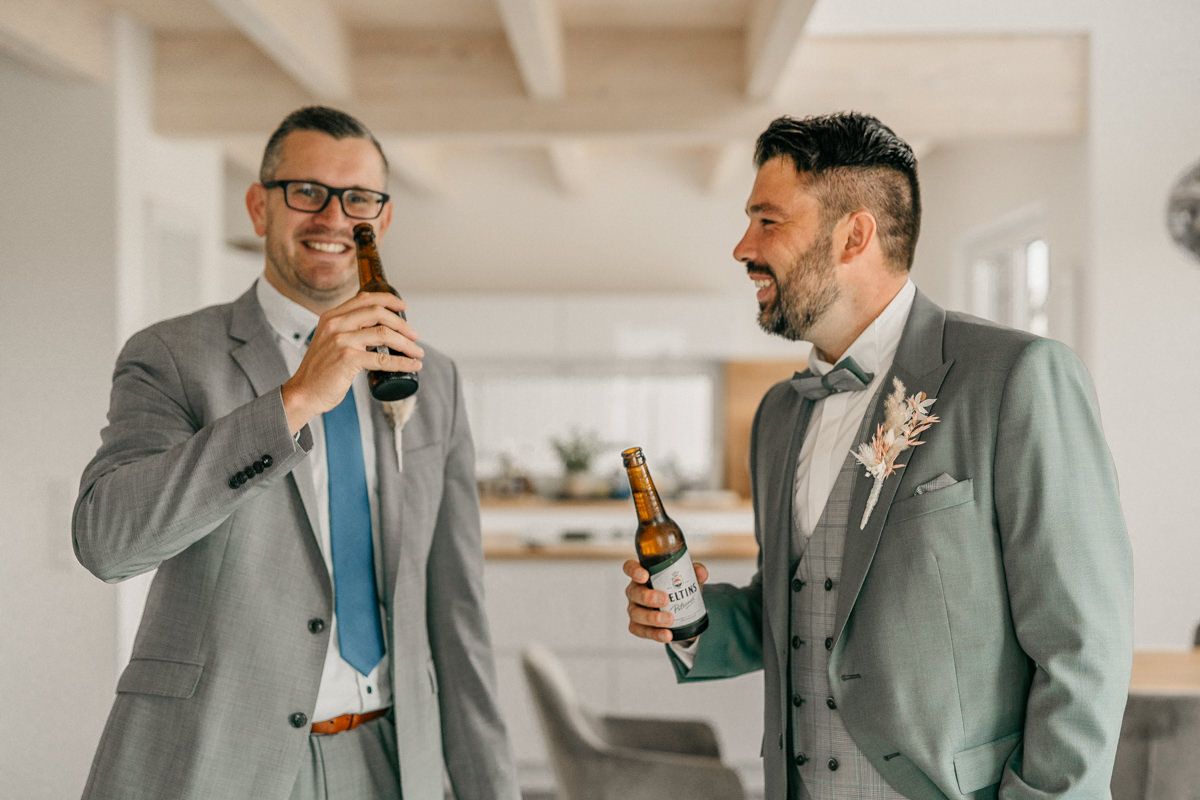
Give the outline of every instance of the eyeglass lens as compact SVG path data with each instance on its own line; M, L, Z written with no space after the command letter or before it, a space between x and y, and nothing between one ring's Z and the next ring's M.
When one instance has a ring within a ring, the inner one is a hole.
M331 189L321 184L306 182L289 182L286 187L285 197L288 206L296 210L314 213L321 211L329 200ZM349 189L331 190L339 196L343 211L348 217L362 219L373 219L379 215L384 201L381 194L367 190Z

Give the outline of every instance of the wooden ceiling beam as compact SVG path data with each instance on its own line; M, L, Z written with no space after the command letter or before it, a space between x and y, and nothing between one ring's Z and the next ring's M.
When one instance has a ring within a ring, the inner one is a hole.
M496 0L509 42L529 95L538 100L558 100L564 96L566 84L564 67L562 23L555 0Z
M105 83L112 78L112 48L109 10L104 5L63 0L39 0L32 2L17 0L1 0L0 5L0 49L43 73Z
M591 161L587 145L576 140L555 140L546 144L553 171L560 187L569 194L579 195L584 193L590 184L591 178Z
M789 75L804 33L804 28L816 0L757 0L746 33L746 96L755 100L767 100L778 95L783 80Z
M241 32L300 86L319 100L330 102L345 102L352 97L352 75L347 34L333 6L326 0L210 0Z
M355 50L356 92L346 109L364 119L378 135L407 140L544 146L555 139L638 141L709 146L754 138L775 115L821 113L852 108L876 114L907 139L949 139L1080 136L1086 131L1087 43L1085 36L838 37L809 39L796 58L787 92L767 100L749 100L739 89L739 38L692 31L624 39L619 59L607 34L572 33L567 42L573 89L564 99L549 104L529 97L502 34L423 34L382 36ZM156 128L165 135L212 137L241 134L265 137L285 114L312 98L240 36L217 34L158 36L155 99Z

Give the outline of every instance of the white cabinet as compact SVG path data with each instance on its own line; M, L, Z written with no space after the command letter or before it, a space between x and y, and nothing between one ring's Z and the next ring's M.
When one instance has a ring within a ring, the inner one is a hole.
M716 729L726 761L739 770L744 784L753 791L761 788L760 748L762 725L762 672L730 680L678 685L663 646L633 637L626 629L624 587L627 582L618 559L530 559L490 559L486 564L485 583L498 675L501 705L507 721L523 786L545 790L553 786L553 776L536 714L524 680L520 660L522 650L533 641L540 641L562 658L582 704L600 713L708 719ZM714 581L747 582L754 571L753 559L705 559Z

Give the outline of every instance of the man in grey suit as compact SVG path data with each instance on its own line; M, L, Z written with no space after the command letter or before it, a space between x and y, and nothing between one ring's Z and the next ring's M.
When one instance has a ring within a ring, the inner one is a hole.
M130 338L115 367L109 418L100 449L83 474L72 530L78 559L97 576L111 583L157 568L140 627L83 796L115 800L371 798L442 799L446 777L459 798L519 798L509 747L499 712L482 593L482 558L472 442L456 366L431 347L417 345L415 332L398 314L406 304L389 293L359 293L352 226L367 218L381 237L392 219L382 148L360 121L333 109L309 106L285 118L266 147L259 180L246 193L247 208L267 251L263 276L239 300L154 325ZM364 370L419 371L418 394L386 404L371 399Z
M764 754L766 796L772 800L1003 798L1096 800L1107 797L1131 666L1131 557L1112 464L1089 377L1079 360L1065 345L939 308L908 281L921 217L916 162L909 146L872 116L850 113L773 122L756 144L757 175L747 206L750 227L733 252L756 284L763 330L814 345L808 369L768 390L754 420L750 459L760 567L748 586L705 585L711 625L699 638L667 647L680 680L695 681L765 670ZM663 593L649 589L645 571L631 560L625 564L631 633L666 643L671 637Z

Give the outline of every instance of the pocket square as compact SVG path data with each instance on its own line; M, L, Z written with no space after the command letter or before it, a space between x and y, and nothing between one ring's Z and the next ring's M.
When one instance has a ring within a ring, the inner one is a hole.
M959 482L947 473L943 473L936 478L917 487L914 493L916 495L921 495L949 487Z

